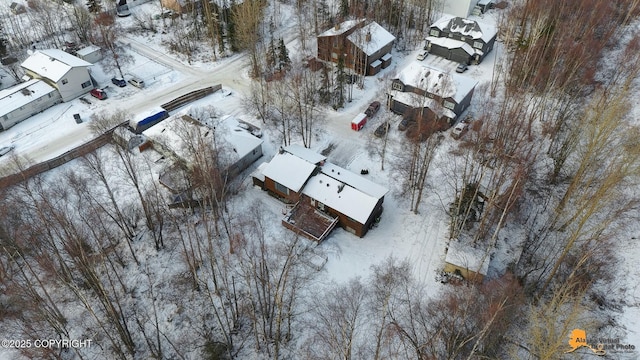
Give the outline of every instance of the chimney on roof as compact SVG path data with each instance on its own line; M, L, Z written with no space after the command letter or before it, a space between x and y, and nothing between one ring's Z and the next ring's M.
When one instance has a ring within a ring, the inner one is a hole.
M368 31L365 37L366 42L370 42L371 40L371 33Z
M338 30L340 30L340 23L336 23L335 28L336 32Z

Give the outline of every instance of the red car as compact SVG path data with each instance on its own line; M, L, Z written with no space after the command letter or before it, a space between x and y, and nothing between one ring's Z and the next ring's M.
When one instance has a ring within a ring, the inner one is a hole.
M93 89L89 92L92 96L101 100L107 99L107 93L101 89Z

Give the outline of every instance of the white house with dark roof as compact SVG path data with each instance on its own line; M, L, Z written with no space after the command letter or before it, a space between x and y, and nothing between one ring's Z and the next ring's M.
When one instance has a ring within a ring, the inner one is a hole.
M252 175L255 184L260 186L274 196L288 203L296 204L285 217L283 225L316 241L320 241L331 232L334 226L338 225L360 237L364 236L370 227L377 221L383 210L382 204L388 189L348 170L326 161L326 157L296 144L281 149L268 164L260 166Z
M430 26L429 35L425 40L425 47L429 52L438 56L443 57L456 62L468 64L479 64L484 58L493 48L496 39L497 33L495 26L462 17L445 14L440 19Z
M60 95L55 88L40 80L33 79L28 81L0 91L0 131L5 130L14 125L62 101Z
M478 82L471 78L454 73L447 73L442 70L429 67L414 62L399 73L397 78L392 81L392 90L388 93L390 109L396 113L403 114L409 109L430 108L438 117L448 119L450 125L470 104L474 90Z
M58 90L63 101L69 101L90 91L93 87L89 69L92 64L86 61L58 49L50 49L46 50L37 50L20 65L29 77L42 80Z

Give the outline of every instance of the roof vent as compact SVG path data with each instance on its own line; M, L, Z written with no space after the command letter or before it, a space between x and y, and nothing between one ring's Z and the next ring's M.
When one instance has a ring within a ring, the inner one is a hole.
M339 185L338 186L338 191L336 192L340 193L344 188L345 184L343 183Z
M326 186L329 187L330 185L331 184L327 183Z
M370 31L368 31L365 37L366 42L370 42L371 40L371 36L372 38Z
M335 26L335 30L338 31L336 30L340 30L340 23L337 23Z

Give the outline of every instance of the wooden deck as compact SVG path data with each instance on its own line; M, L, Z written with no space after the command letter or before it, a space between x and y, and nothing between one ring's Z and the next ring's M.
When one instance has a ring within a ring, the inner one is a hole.
M296 232L312 240L320 242L327 236L336 225L338 221L338 217L334 218L316 209L306 202L298 202L285 217L282 221L283 225L291 230Z

